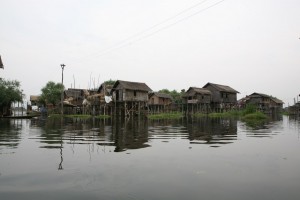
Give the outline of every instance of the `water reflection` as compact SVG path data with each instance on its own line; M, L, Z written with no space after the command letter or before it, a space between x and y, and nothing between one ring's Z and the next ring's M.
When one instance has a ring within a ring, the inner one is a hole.
M2 199L37 199L41 196L45 199L181 199L196 199L200 197L204 199L250 199L262 197L266 199L299 199L299 191L300 177L298 172L300 164L299 151L299 120L286 118L267 122L257 130L241 121L233 119L186 118L178 120L112 119L107 120L87 119L37 119L16 121L12 120L0 121L0 149L0 193ZM9 143L16 143L12 148Z
M150 120L149 123L149 140L162 140L163 142L167 142L172 139L188 139L189 137L189 135L187 129L182 123L183 120L163 120L159 119L161 120Z
M228 119L216 118L207 118L204 117L200 118L193 118L189 120L185 121L185 126L187 127L189 134L189 139L191 140L190 144L207 144L211 146L212 147L220 147L220 145L228 144L233 143L233 141L237 139L237 120L232 118Z
M121 152L130 149L135 149L148 147L148 127L147 120L137 120L135 119L127 120L119 118L107 120L93 119L70 119L66 118L62 119L53 119L49 118L44 122L40 122L41 119L32 119L32 126L37 127L41 127L43 131L40 135L32 138L33 139L37 139L41 143L45 143L39 148L49 148L58 149L63 148L63 143L73 145L71 146L85 144L103 146L115 146L115 152Z
M21 138L21 134L24 121L23 121L20 119L13 120L5 119L0 119L0 150L5 149L13 149L17 148L20 142Z
M282 125L282 121L283 119L281 115L274 115L272 116L266 120L264 120L252 123L247 122L243 122L240 126L242 132L246 133L246 136L249 137L266 138L270 138L274 136L274 135L278 135L279 132L283 129Z

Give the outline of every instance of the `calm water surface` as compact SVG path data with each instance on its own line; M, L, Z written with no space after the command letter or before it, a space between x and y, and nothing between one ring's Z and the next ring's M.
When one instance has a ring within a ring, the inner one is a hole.
M104 120L95 119L85 120L63 119L0 120L0 200L13 199L41 199L45 200L62 199L96 199L113 200L124 199L144 200L162 199L166 200L201 199L206 200L227 199L251 200L255 199L272 200L300 200L300 124L299 120L283 117L253 129L240 121L229 119L186 119L173 121L165 120L158 121L138 120Z

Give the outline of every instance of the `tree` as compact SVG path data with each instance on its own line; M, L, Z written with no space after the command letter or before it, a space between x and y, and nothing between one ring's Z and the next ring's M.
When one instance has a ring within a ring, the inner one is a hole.
M111 79L103 82L105 83L103 84L108 85L114 85L116 81L117 80L113 80Z
M7 80L0 78L0 115L9 115L8 109L9 109L13 101L22 101L22 91L20 88L20 82L15 80L9 81L11 80Z
M64 86L60 83L55 83L51 81L49 81L46 85L46 86L41 89L42 94L41 95L39 99L40 103L44 104L49 103L53 104L54 106L58 104L61 100L61 95L64 90Z
M184 89L180 91L182 92L180 93L175 90L175 89L171 91L167 89L163 89L158 91L161 93L169 94L172 98L174 103L182 103L182 95L183 95L185 91Z

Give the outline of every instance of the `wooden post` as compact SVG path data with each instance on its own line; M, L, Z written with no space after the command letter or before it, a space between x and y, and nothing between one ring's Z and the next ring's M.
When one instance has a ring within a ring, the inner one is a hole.
M124 105L124 115L126 118L127 114L127 105L125 100Z

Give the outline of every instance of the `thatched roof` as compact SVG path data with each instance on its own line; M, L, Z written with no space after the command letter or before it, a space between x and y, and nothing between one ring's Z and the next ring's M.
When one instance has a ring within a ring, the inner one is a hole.
M132 82L119 80L113 85L112 91L116 90L116 87L117 89L118 85L120 85L122 89L134 90L139 91L143 91L148 92L152 91L152 89L148 87L145 83L136 82Z
M67 97L71 97L76 98L85 96L89 95L89 92L87 90L83 89L79 89L67 88L69 89L64 91L64 92Z
M211 95L211 91L208 91L210 90L204 88L190 87L183 96L183 97L194 96L196 94L207 95Z
M108 84L104 83L102 83L98 89L97 91L99 94L102 90L106 89L104 90L108 93L110 93L111 89L112 89L113 85Z
M30 95L30 101L38 101L40 97L41 96L35 95Z
M232 88L228 86L224 85L216 84L212 83L208 83L202 88L205 88L210 85L216 89L217 90L221 92L235 93L239 93L239 92Z
M172 99L172 96L168 94L156 92L154 92L150 94L149 97L153 96L154 95L160 98L171 99Z
M262 97L271 99L273 101L278 104L283 104L285 103L281 100L277 98L266 94L254 92L255 93L253 93L250 95L248 96L251 98L257 98Z

